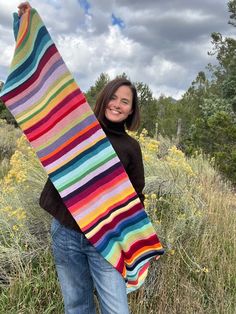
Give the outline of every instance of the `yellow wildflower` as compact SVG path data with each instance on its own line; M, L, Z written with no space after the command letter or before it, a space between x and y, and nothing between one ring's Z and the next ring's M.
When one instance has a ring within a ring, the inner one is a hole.
M13 231L18 231L19 229L20 228L16 225L12 225L14 226L12 227Z
M157 198L157 195L154 193L151 194L151 199L154 200L158 199Z

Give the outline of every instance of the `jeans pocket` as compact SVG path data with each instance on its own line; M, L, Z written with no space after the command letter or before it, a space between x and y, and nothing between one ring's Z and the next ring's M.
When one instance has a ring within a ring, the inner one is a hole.
M52 239L54 239L59 230L63 227L62 226L59 221L54 218L53 219L51 225L51 235Z

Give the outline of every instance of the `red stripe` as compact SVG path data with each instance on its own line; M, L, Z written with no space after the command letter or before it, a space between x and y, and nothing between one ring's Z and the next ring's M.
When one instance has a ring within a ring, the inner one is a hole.
M73 197L67 200L63 200L68 208L79 202L83 200L83 202L88 202L100 195L102 191L106 191L107 189L108 188L116 184L123 179L126 175L121 167L119 167L111 173L110 173L106 176L98 180L81 192L77 190L76 190L72 192L77 194Z
M68 145L63 147L60 151L53 155L49 158L43 161L41 161L44 167L45 166L46 166L57 160L82 142L84 141L91 136L98 130L100 129L100 127L99 125L95 125L95 126L82 135L77 137L74 141L70 142Z
M134 281L130 280L129 279L128 284L133 286L137 286L138 285L140 276L149 268L150 264L148 261L141 269L138 274L138 279L136 280L132 280Z
M49 47L41 59L37 68L37 69L29 79L22 84L17 87L6 94L2 97L3 101L6 102L10 99L13 98L23 92L36 81L39 76L45 65L55 53L59 53L58 52L55 46L55 45L53 45Z
M130 247L128 251L124 252L125 259L129 260L130 259L131 259L134 254L140 249L146 246L156 245L156 244L160 243L158 238L156 234L152 234L151 236L145 239L139 240L136 242L131 246Z
M78 89L75 90L69 94L68 94L58 103L49 111L47 115L42 117L41 120L36 123L24 131L27 134L34 134L35 131L36 133L41 126L47 124L51 121L50 119L51 117L62 109L66 107L66 109L69 105L73 106L75 102L76 97L81 95L81 91Z
M85 99L83 97L82 99L74 104L75 105L69 108L66 108L65 112L60 115L55 115L54 119L50 119L50 123L46 123L48 124L45 126L42 124L40 128L37 131L37 133L33 133L36 135L27 134L29 141L33 141L37 139L46 133L50 130L58 123L63 120L63 118L67 116L69 114L74 111L81 105L85 102ZM41 120L37 123L40 123L41 125ZM28 128L27 131L28 133Z
M25 134L30 138L28 139L35 139L39 137L42 133L46 133L51 127L52 124L53 126L53 122L57 120L61 120L84 103L85 101L83 94L79 95L77 89L75 94L75 92L71 93L68 95L54 107L49 111L47 115L42 117L39 121L32 126L25 130L24 129Z
M134 192L130 194L124 198L120 201L116 203L109 207L108 208L107 210L98 216L95 220L91 222L84 228L83 227L83 232L85 232L89 229L95 224L98 222L110 212L117 208L117 207L121 206L129 200L129 199L134 197L135 195L136 197L136 193L134 190Z
M121 254L118 262L115 267L121 274L123 273L125 266L124 262L123 251L121 251Z
M91 242L94 244L98 242L107 232L112 231L116 231L116 227L119 223L123 221L127 218L129 218L140 211L142 209L142 205L139 203L135 205L130 209L125 211L121 213L114 218L113 218L111 222L107 223L98 231L97 231L95 235L90 238ZM93 226L96 227L96 225Z
M30 13L31 13L29 9L27 13L26 11L27 14L28 15L22 18L27 18L27 26L25 32L21 38L21 39L18 43L17 41L16 49L20 46L26 36L26 35L28 32L28 31L30 24L29 25L30 17Z

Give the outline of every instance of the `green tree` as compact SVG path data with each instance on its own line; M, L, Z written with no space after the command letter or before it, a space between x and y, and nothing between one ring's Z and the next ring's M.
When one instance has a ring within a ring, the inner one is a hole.
M234 26L236 26L236 0L230 0L228 3L228 10L231 14L230 15L229 25L230 24Z
M178 124L179 123L181 118L179 108L180 110L180 106L178 101L174 101L171 97L166 97L162 94L157 101L157 113L158 133L159 133L164 136L167 136L171 138L175 138L177 134ZM181 123L182 125L182 120Z
M140 131L145 128L148 132L152 137L155 133L155 124L157 121L157 114L156 101L153 96L152 92L148 85L142 82L137 82L136 81L135 86L137 90L138 97L138 101L141 115L141 120Z
M236 107L236 39L228 37L224 38L222 34L215 32L211 34L213 48L209 54L217 56L218 64L214 66L208 65L207 69L211 75L211 80L206 79L206 76L201 71L181 101L182 113L185 118L185 128L181 144L186 153L192 153L197 150L201 149L205 153L215 158L216 164L222 173L232 180L233 183L236 184ZM236 27L236 0L228 1L229 12L231 12L230 19L230 24ZM192 107L191 113L187 108Z
M178 104L178 118L181 119L181 145L183 148L186 146L186 142L189 142L189 136L194 125L196 120L202 116L202 109L204 106L204 102L211 92L212 86L210 82L207 78L205 72L202 71L197 74L196 78L191 85Z
M213 114L207 118L198 118L196 121L191 133L191 140L189 143L188 149L193 152L200 149L206 154L211 156L215 158L216 164L221 172L229 178L236 185L236 117L231 114L224 111L218 111Z
M228 100L231 105L234 112L236 113L236 56L235 54L229 64L229 65L227 73L225 76L225 78L222 83L222 89L223 97Z
M85 95L89 104L92 108L94 108L98 95L105 86L110 80L110 79L109 75L105 73L101 73L99 77L96 81L94 86L91 86L87 92L86 91Z

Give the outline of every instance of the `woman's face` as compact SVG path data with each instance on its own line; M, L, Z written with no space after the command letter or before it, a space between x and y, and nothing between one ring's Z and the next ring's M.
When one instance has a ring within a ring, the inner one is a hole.
M127 117L131 114L133 110L132 111L133 94L131 90L128 86L123 85L118 88L112 96L111 99L107 105L105 109L105 116L109 121L116 122L121 122L127 119Z

